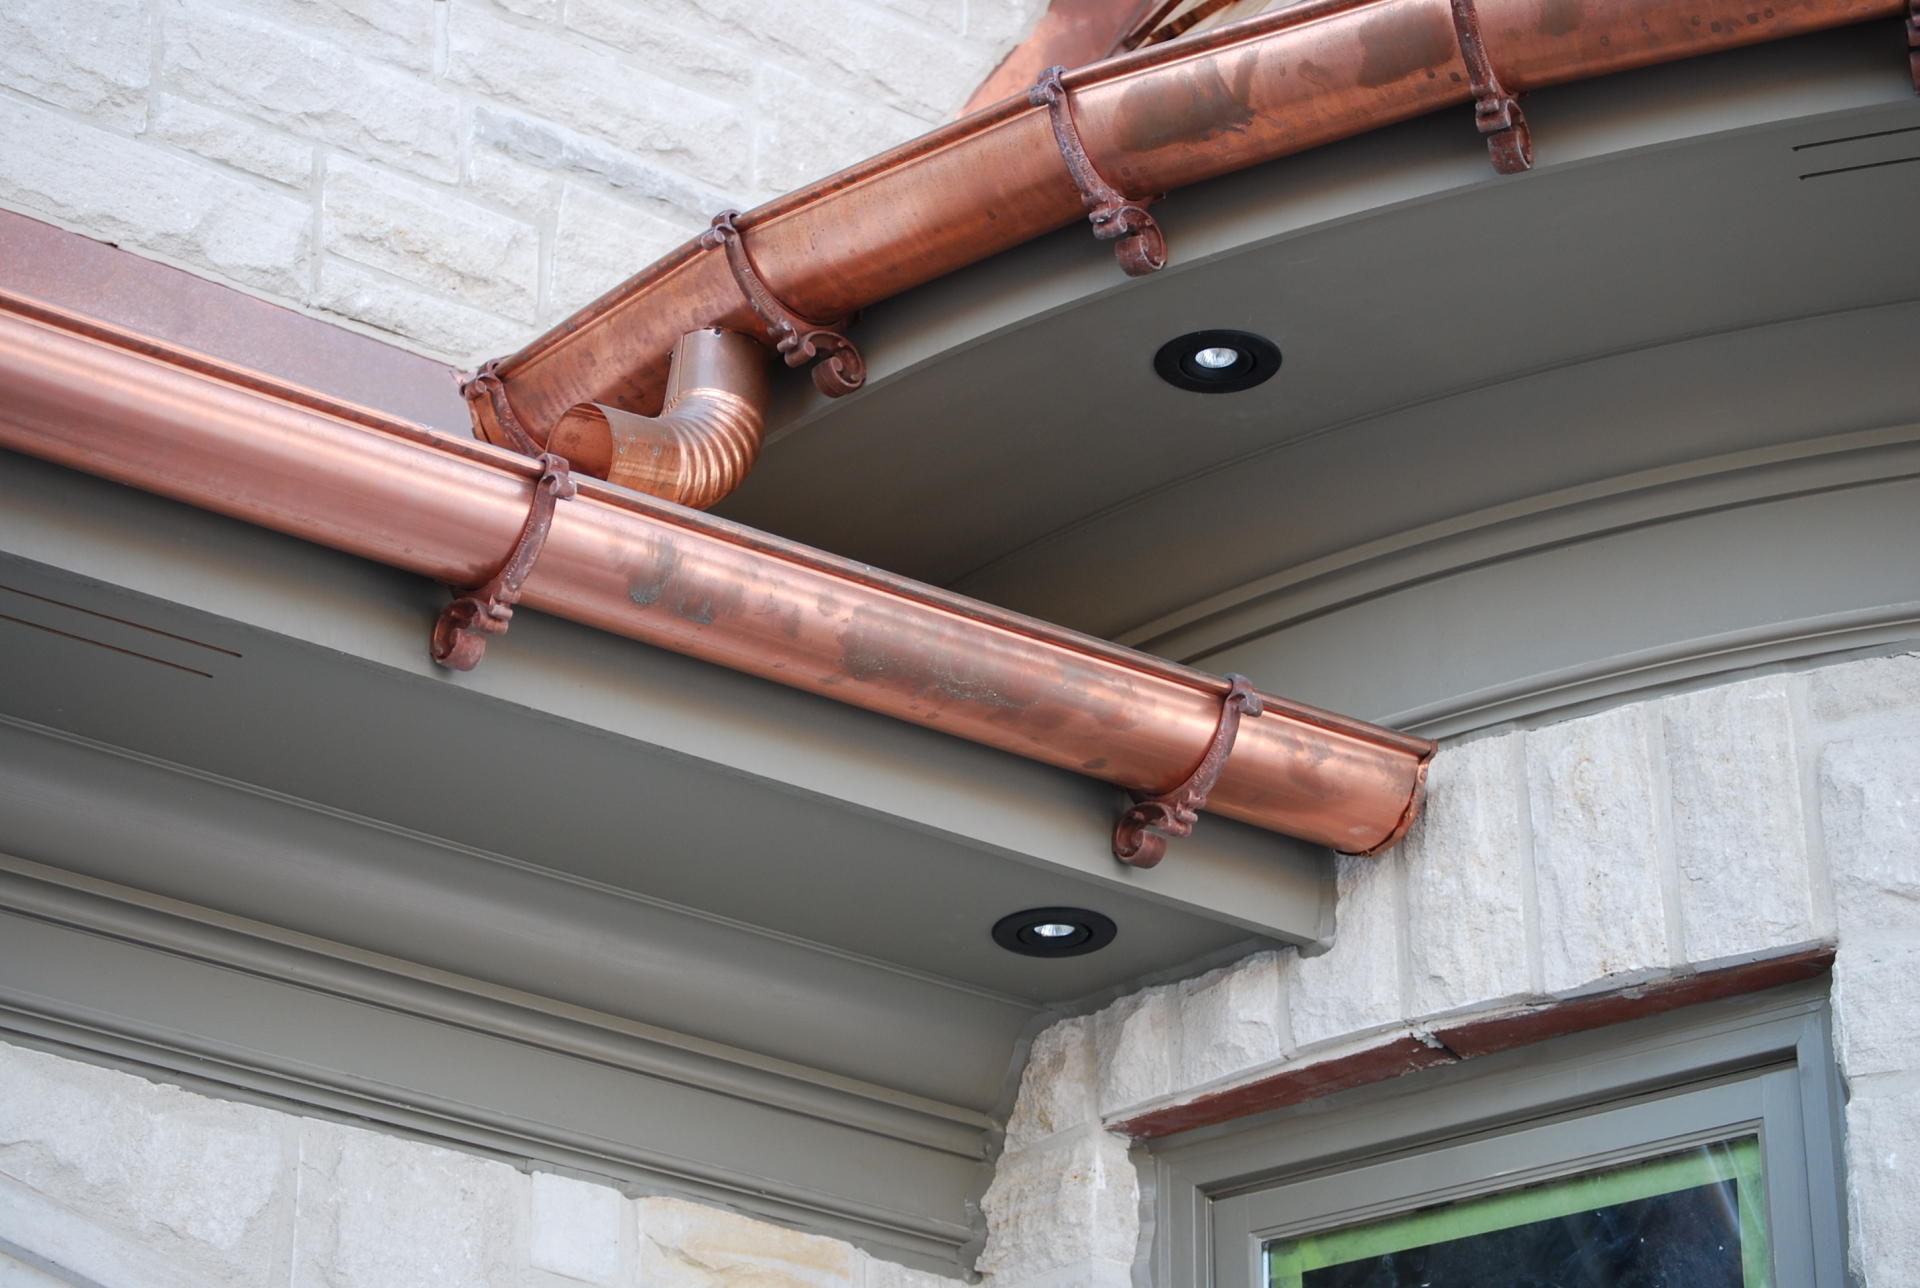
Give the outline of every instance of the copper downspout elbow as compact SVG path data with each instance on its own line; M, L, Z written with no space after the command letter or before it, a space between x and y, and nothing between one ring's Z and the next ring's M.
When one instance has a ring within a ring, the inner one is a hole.
M546 449L567 459L578 472L697 509L709 508L740 485L756 461L762 444L769 393L767 349L741 333L706 327L683 335L673 349L664 410L655 418L594 404L574 406L555 424Z

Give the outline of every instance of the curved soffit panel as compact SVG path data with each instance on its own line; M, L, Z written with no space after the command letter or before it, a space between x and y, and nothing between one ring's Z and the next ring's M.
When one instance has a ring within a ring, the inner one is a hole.
M776 398L776 432L749 483L719 508L729 517L1213 670L1243 670L1270 691L1430 734L1452 734L1713 673L1895 643L1920 632L1920 577L1900 555L1920 533L1920 500L1903 480L1920 473L1920 269L1902 235L1920 194L1920 107L1908 79L1898 23L1853 28L1531 95L1540 166L1524 176L1496 177L1467 115L1441 114L1175 194L1156 209L1172 243L1173 267L1130 282L1080 229L1053 236L871 310L859 329L875 378L861 393L831 405L790 380ZM1196 396L1159 381L1151 357L1168 337L1214 326L1270 335L1286 354L1280 376L1244 394Z

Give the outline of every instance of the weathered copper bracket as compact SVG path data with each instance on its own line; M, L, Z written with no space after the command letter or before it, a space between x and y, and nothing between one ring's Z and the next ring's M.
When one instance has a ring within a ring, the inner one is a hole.
M526 456L539 457L543 450L523 426L510 402L503 382L495 370L500 359L493 359L482 365L475 375L461 384L461 391L468 400L475 400L484 395L489 399L495 420L509 439L508 446Z
M1513 97L1501 85L1484 44L1473 0L1450 0L1453 22L1474 95L1476 124L1486 139L1495 169L1505 175L1530 169L1533 161L1530 130L1524 114Z
M1029 92L1030 103L1048 108L1056 141L1070 174L1082 194L1096 238L1115 242L1115 257L1128 276L1143 276L1165 267L1168 252L1162 231L1144 207L1157 198L1131 198L1122 194L1098 173L1080 140L1069 96L1061 78L1067 69L1057 65L1046 70Z
M858 389L865 381L865 363L856 346L841 333L850 318L827 324L810 321L793 312L767 288L750 259L741 233L732 222L740 213L730 209L715 217L709 230L701 236L703 247L724 247L730 269L745 298L766 326L789 367L799 367L816 358L823 358L812 370L813 381L824 395L837 398Z
M488 638L506 634L521 588L543 549L558 501L577 494L566 459L534 450L543 470L535 486L531 507L518 543L499 571L482 588L457 599L442 612L433 631L431 650L433 661L455 671L473 670L484 656Z
M1920 92L1920 0L1909 0L1907 24L1911 76L1916 92Z
M1170 793L1136 798L1137 803L1120 817L1113 838L1113 853L1121 862L1140 868L1153 868L1165 857L1165 837L1145 830L1150 827L1168 835L1184 837L1190 834L1233 749L1242 715L1257 717L1263 712L1263 702L1244 675L1227 675L1231 687L1223 701L1220 720L1205 755L1187 779Z

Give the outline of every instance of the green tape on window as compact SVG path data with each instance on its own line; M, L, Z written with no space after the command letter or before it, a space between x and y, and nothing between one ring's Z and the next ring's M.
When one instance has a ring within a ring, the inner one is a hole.
M1747 1135L1642 1162L1436 1206L1371 1223L1270 1243L1266 1249L1270 1288L1497 1288L1501 1285L1552 1285L1556 1288L1636 1288L1681 1283L1693 1288L1772 1288L1759 1139Z

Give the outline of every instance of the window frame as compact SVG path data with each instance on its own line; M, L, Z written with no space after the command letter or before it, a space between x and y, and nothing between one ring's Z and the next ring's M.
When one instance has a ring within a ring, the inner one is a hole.
M1826 976L1805 983L1696 1006L1410 1075L1245 1119L1198 1129L1135 1147L1148 1252L1135 1274L1145 1288L1264 1288L1264 1248L1270 1240L1658 1155L1689 1145L1758 1130L1767 1178L1774 1284L1846 1288L1840 1118L1842 1097L1830 1045Z

